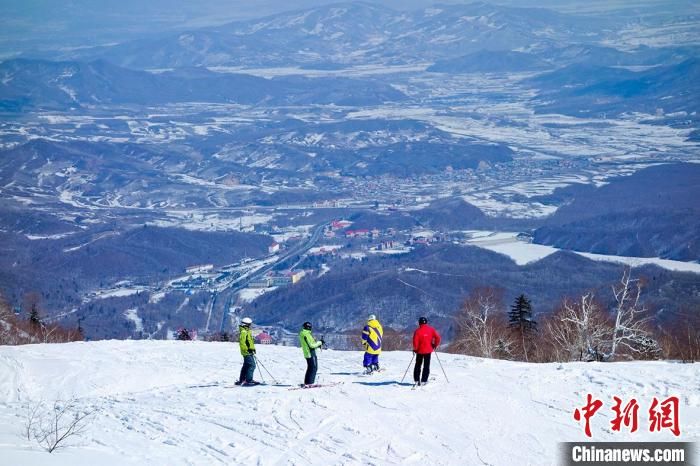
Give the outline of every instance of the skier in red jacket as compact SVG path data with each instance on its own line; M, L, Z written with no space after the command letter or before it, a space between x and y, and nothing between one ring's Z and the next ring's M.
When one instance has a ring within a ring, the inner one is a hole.
M413 351L416 355L416 363L414 369L414 380L417 385L424 385L428 382L428 378L430 373L430 364L431 354L440 344L441 338L439 334L432 326L428 325L427 317L420 317L418 322L419 326L415 331L413 337ZM422 375L421 372L421 365L422 367Z

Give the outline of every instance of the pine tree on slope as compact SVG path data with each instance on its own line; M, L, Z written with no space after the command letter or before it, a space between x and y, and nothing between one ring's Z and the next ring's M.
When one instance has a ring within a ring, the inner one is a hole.
M532 334L536 332L537 328L536 322L532 316L532 306L530 301L523 293L517 297L509 312L509 326L512 327L519 336L522 343L523 352L525 361L528 361L528 356L526 340L530 338Z

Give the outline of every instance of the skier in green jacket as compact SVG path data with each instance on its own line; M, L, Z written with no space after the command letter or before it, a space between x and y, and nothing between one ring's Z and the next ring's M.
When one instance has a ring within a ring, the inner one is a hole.
M314 384L318 365L317 362L316 349L321 347L324 343L324 340L316 341L311 332L312 324L308 321L303 324L303 327L299 334L299 338L302 350L307 363L307 368L304 380L304 385L306 386Z
M256 352L253 338L251 333L252 319L248 317L244 317L241 321L239 328L239 336L240 350L244 360L239 379L236 383L236 385L257 385L260 383L253 379L254 373L256 367L255 354Z

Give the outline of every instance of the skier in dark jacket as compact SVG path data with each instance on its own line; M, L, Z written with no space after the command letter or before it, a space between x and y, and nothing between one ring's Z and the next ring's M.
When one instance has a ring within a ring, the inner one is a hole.
M416 361L414 369L414 382L418 385L423 385L427 383L429 378L431 353L439 346L441 339L440 335L432 326L428 325L427 317L419 317L419 326L415 331L413 335L413 351L416 356ZM422 367L422 375L421 372L421 365Z
M260 383L253 379L254 373L256 367L255 354L256 352L253 338L251 333L252 319L248 317L244 317L241 321L239 328L239 341L241 354L244 358L244 362L241 370L239 379L236 383L236 385L257 385Z
M305 386L312 385L315 383L315 379L318 366L316 352L315 350L319 348L324 344L324 340L316 341L311 333L312 325L310 322L305 322L302 329L299 334L299 338L302 350L307 363L307 369L305 374L304 383Z

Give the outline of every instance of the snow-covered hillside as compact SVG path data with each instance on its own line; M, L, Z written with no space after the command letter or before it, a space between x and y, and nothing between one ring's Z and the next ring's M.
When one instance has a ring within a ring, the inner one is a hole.
M182 465L245 464L278 465L390 464L473 465L557 464L558 442L587 440L582 425L573 419L573 410L584 405L588 393L605 404L591 420L592 441L696 441L700 435L700 365L662 362L545 364L539 365L479 359L441 353L440 358L449 379L449 384L433 357L433 382L414 391L408 383L399 383L412 355L407 352L383 353L381 360L388 370L373 376L360 376L361 352L325 351L320 354L318 382L343 382L332 387L290 391L288 386L234 387L241 363L237 344L164 341L104 341L0 348L0 463L11 465ZM58 398L76 398L80 407L96 411L84 435L68 439L69 446L49 454L25 438L26 406L42 401L50 405ZM258 349L259 358L281 384L294 385L302 380L305 364L299 348L265 346ZM680 397L680 438L667 431L649 433L648 408L654 396L661 400L673 395ZM633 434L611 430L613 396L639 401L639 430Z

